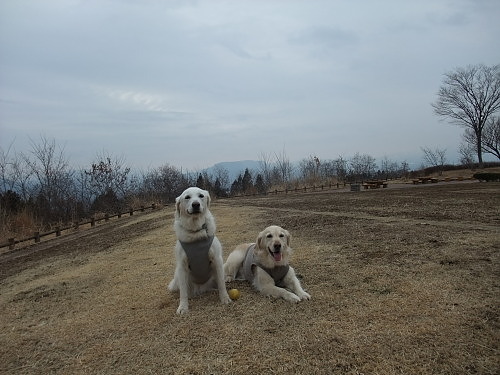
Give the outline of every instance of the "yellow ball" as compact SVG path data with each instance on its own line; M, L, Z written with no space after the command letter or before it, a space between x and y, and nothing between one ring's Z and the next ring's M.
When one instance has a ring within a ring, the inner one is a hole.
M237 289L230 289L228 292L229 297L233 300L237 300L240 296L241 294L239 290Z

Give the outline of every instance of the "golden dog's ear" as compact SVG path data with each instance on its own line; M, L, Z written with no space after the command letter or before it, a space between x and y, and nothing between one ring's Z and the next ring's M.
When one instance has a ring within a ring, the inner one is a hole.
M290 247L291 241L291 234L286 230L284 230L287 242L287 246Z
M262 242L264 238L264 231L263 231L261 232L260 232L257 238L256 244L256 248L258 249L262 249L263 245Z

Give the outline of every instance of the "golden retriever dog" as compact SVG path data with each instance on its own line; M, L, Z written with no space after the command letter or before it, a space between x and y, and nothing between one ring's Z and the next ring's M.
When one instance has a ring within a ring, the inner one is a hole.
M218 289L220 301L225 304L231 301L226 289L224 280L222 247L215 234L216 230L215 220L209 209L210 203L210 197L207 191L194 187L189 187L176 199L174 228L177 238L175 249L176 266L173 279L169 284L168 289L173 292L179 291L180 301L177 311L178 315L188 313L188 298L195 296L210 290Z
M303 290L294 270L289 264L292 251L290 247L291 236L288 231L278 226L269 226L258 235L256 243L247 243L239 245L230 253L224 265L224 271L227 282L237 279L249 281L259 291L265 295L277 298L282 298L290 302L298 302L302 300L308 300L312 297Z

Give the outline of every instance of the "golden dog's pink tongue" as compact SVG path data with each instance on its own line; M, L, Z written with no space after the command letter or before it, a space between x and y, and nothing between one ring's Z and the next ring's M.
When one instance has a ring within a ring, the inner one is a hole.
M280 252L274 252L273 255L275 261L281 261L282 257L282 253Z

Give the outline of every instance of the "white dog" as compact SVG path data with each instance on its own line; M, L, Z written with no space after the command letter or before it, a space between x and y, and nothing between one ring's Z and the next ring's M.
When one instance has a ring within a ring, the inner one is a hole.
M224 270L227 282L237 279L250 281L255 288L265 295L284 299L291 302L298 302L302 300L308 300L312 297L303 290L299 281L295 274L294 269L289 265L289 261L292 251L290 247L291 236L288 231L278 226L269 226L259 234L256 243L249 243L238 245L229 255L224 266Z
M207 191L194 187L189 187L176 200L174 228L177 238L175 247L176 265L174 277L167 288L171 291L179 291L180 301L177 311L178 315L188 313L188 298L216 288L218 289L220 301L225 304L231 302L224 283L222 248L220 242L215 235L216 229L215 221L209 209L210 203L210 197Z

